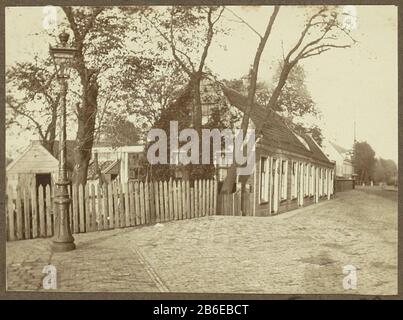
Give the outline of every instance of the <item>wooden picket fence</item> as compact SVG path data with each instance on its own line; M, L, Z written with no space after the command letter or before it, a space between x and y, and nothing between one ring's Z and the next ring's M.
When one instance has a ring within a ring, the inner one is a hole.
M165 222L176 220L189 219L216 214L217 192L217 183L213 180L196 180L192 187L189 181L171 181L145 182L113 183L101 186L89 185L74 185L68 189L72 200L70 204L70 225L73 233L81 233ZM13 240L29 239L41 237L51 237L54 233L55 215L54 192L48 184L46 187L41 186L29 189L19 186L14 193L9 187L7 194L7 240Z
M248 192L243 194L244 200L242 204L241 197L241 192L237 190L236 192L227 194L218 194L217 207L216 214L219 215L245 216L254 216L253 207L253 194Z

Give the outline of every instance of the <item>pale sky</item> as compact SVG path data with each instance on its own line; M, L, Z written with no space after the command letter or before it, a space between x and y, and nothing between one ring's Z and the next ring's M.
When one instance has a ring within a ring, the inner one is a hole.
M351 148L354 135L354 121L356 121L356 134L358 140L366 140L373 148L378 156L397 161L398 157L397 84L397 6L354 6L357 14L357 25L352 35L359 42L351 49L337 49L309 59L302 62L307 74L307 86L323 117L321 122L324 135L344 147ZM259 39L250 29L243 25L233 22L234 18L227 10L223 19L232 29L229 36L215 38L209 54L208 67L222 79L239 78L247 73L254 56ZM21 7L6 9L6 66L19 61L32 59L34 51L42 56L48 54L49 37L43 35L43 7ZM282 54L282 48L286 51L293 45L301 32L301 7L283 6L280 10L271 35L263 54L258 78L268 81L272 78L273 67ZM253 7L230 7L258 31L263 33L273 7L257 6ZM24 148L33 137L22 133L19 138L11 131L7 133L7 153L13 156ZM225 51L221 45L227 46Z

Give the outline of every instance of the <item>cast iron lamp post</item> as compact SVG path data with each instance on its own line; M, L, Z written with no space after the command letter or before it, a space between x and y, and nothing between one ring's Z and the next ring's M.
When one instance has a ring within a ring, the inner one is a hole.
M53 47L51 45L49 50L54 62L56 68L57 76L60 86L60 116L59 149L59 156L58 179L56 183L56 194L55 201L56 207L55 232L51 247L53 252L63 252L75 249L74 239L71 232L70 226L69 207L71 200L68 191L69 180L66 167L66 106L67 82L69 75L70 66L77 52L76 48L68 47L69 34L64 31L59 35L60 45Z

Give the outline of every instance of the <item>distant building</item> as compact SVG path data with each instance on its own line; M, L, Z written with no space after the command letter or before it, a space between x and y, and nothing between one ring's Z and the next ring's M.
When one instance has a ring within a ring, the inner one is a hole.
M40 140L33 140L27 148L23 151L21 155L12 161L6 168L7 185L15 189L17 185L29 187L43 185L43 186L50 185L52 186L57 181L58 167L59 143L55 140L53 151L49 152L42 144ZM68 176L71 177L74 163L73 154L75 141L70 140L66 141L67 155L67 164Z
M337 178L343 178L352 179L354 172L352 161L352 154L351 150L344 148L333 142L329 141L324 141L323 146L324 144L324 150L326 154L330 160L335 161L336 165L336 169L335 174Z
M145 179L147 172L146 168L143 164L144 158L144 145L114 147L106 146L97 146L97 145L92 148L92 155L88 171L88 180L94 182L99 182L100 174L104 182L110 182L115 180L121 183L126 183L129 181L136 181Z

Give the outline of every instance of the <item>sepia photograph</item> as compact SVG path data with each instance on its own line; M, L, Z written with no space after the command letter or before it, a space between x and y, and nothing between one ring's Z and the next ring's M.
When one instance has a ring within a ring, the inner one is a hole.
M218 294L353 295L397 296L398 292L398 7L394 5L204 5L113 5L113 0L106 6L5 6L5 172L6 292L69 292ZM163 304L156 314L165 314Z

